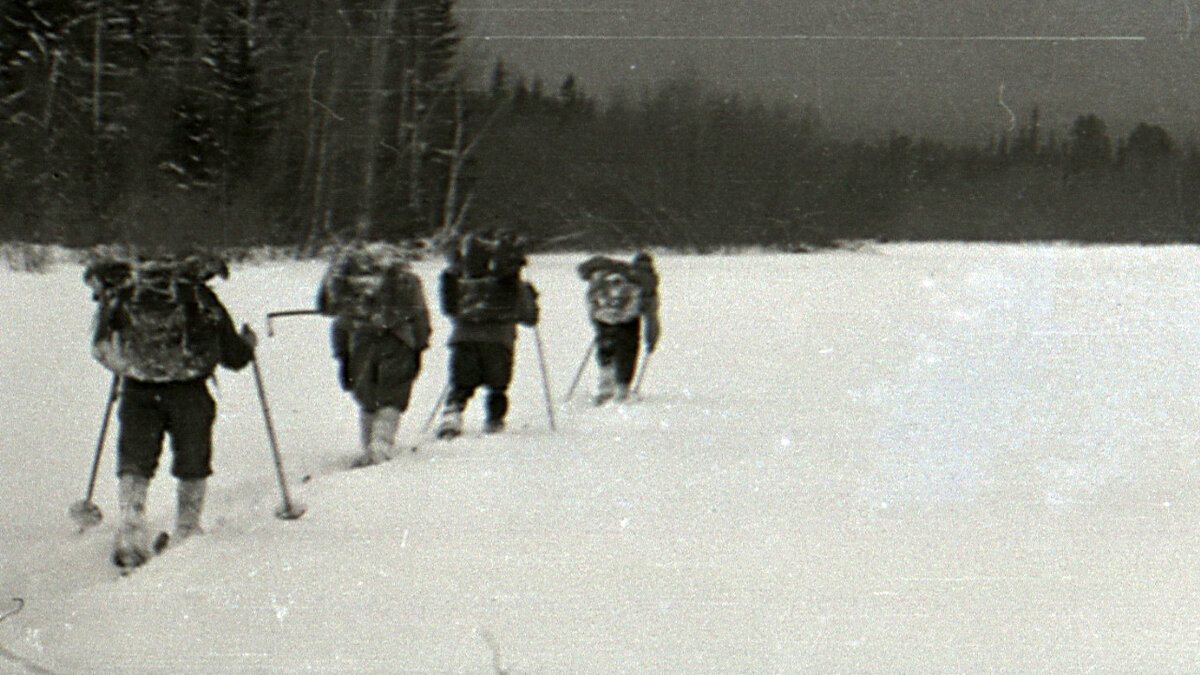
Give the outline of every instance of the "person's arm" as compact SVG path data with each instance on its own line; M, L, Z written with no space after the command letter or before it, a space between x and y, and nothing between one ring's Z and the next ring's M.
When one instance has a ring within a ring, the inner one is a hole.
M523 325L532 327L538 324L540 316L540 310L537 301L538 294L535 288L529 282L523 282L522 286L521 301L518 321Z
M254 357L254 351L257 345L257 336L250 328L248 324L244 325L240 333L235 330L232 319L226 309L213 294L213 299L220 313L219 324L217 328L219 332L220 356L219 362L224 367L235 371L244 368ZM203 289L211 294L212 290Z

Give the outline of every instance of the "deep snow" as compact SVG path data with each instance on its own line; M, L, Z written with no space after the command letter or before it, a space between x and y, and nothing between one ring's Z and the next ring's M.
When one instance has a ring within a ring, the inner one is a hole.
M193 671L647 672L814 671L1194 671L1200 664L1196 483L1200 352L1200 253L1193 248L942 245L927 244L801 255L661 256L664 338L648 369L641 402L595 409L585 403L595 371L589 367L573 402L554 406L558 431L549 432L533 331L521 333L508 434L435 443L418 437L445 381L445 323L440 319L399 436L422 447L383 466L346 472L358 435L354 405L336 386L324 318L281 318L267 337L266 311L310 306L322 264L262 263L235 267L231 279L214 285L238 321L249 321L260 333L259 358L292 496L309 510L296 522L271 517L280 498L251 370L219 373L215 465L203 536L186 542L128 578L117 578L106 561L117 514L110 433L95 499L106 515L102 525L77 535L65 509L83 496L110 377L86 350L92 306L77 265L64 264L43 275L0 272L1 371L0 613L27 604L0 623L0 672ZM561 399L591 338L574 269L583 256L535 256L527 273L542 293L541 336L554 395ZM174 480L163 470L151 489L150 518L164 529L172 524ZM436 262L418 265L436 315ZM468 428L481 424L478 399L467 411Z

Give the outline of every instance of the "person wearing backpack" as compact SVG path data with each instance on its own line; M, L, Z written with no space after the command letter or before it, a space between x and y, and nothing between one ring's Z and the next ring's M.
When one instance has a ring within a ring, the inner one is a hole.
M339 365L339 383L343 390L351 393L359 407L361 456L352 461L355 468L388 461L393 455L395 439L402 414L407 410L414 381L420 372L423 352L428 346L431 333L429 312L420 278L411 270L407 250L385 243L359 244L347 248L333 260L322 281L316 303L320 314L335 317L331 327L332 352Z
M452 331L447 342L449 349L449 382L437 434L439 438L450 439L462 434L462 414L475 391L481 386L487 388L484 429L485 433L496 433L505 429L505 418L509 408L507 392L512 376L517 325L536 326L540 317L536 289L520 277L521 268L527 263L520 240L511 232L500 230L466 236L448 255L448 267L441 273L439 290L442 313L451 319Z
M127 569L144 563L164 541L151 542L145 519L147 491L157 469L165 434L170 436L173 455L171 473L177 480L177 509L173 537L177 542L202 531L200 523L208 478L212 473L212 430L217 408L206 384L218 365L237 371L252 361L258 338L247 324L238 333L226 308L206 283L214 276L228 277L228 268L222 260L210 256L194 255L181 259L163 257L147 260L102 260L88 266L84 276L98 304L92 343L93 357L120 378L117 454L118 498L120 515L112 556L113 564Z
M629 263L604 256L593 256L579 265L577 271L581 279L588 283L586 297L593 328L599 374L597 390L592 402L597 406L613 401L622 402L628 399L639 356L639 340L644 341L647 355L655 350L660 331L658 289L659 279L650 253L638 251Z

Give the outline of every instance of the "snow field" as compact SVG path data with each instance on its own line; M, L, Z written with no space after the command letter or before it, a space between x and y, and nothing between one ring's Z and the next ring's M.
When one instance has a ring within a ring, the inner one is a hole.
M95 498L106 520L83 536L74 533L65 508L83 495L110 377L86 353L91 303L77 267L65 265L43 276L0 272L6 443L0 447L0 596L23 597L26 609L0 623L0 646L53 672L505 671L509 672L954 671L1188 671L1200 660L1200 600L1197 596L1197 391L1192 374L1200 341L1200 273L1194 248L930 245L800 255L660 256L664 331L638 403L595 409L586 404L596 373L589 367L572 402L554 405L558 432L549 432L533 331L521 329L508 433L438 444L418 434L445 383L445 321L440 318L399 437L422 447L375 468L343 471L358 442L355 406L337 387L324 318L279 318L267 337L266 311L310 306L323 265L315 262L241 265L215 287L237 321L249 321L261 335L258 355L293 497L309 509L297 522L270 517L280 498L251 373L219 373L215 469L202 537L187 542L128 578L115 579L106 561L116 515L111 434ZM541 291L543 345L554 396L564 394L591 336L574 267L584 256L535 256L526 274ZM150 520L171 527L174 482L163 468L152 486ZM435 316L438 264L418 265ZM466 415L469 432L483 421L477 397Z

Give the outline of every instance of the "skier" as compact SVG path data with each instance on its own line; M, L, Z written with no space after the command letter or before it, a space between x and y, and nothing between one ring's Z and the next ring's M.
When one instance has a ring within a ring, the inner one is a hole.
M647 355L654 351L658 342L660 327L658 315L659 304L658 289L659 279L650 254L639 250L628 263L604 256L592 256L577 267L580 278L588 282L586 297L593 326L599 377L597 390L592 402L598 406L613 400L620 402L627 400L638 360L639 338L643 338Z
M147 491L158 465L164 434L170 434L173 454L172 473L178 480L174 539L178 541L201 532L200 522L208 478L212 473L212 430L217 407L206 386L217 365L239 371L253 359L258 338L246 324L238 334L225 307L206 283L214 276L229 277L226 263L212 256L192 255L182 258L163 256L146 260L101 260L89 266L84 275L98 303L92 349L94 358L121 378L117 456L118 495L120 518L112 554L113 564L127 569L143 564L163 541L151 543L145 519Z
M467 236L448 254L448 266L440 276L440 298L442 312L451 319L453 328L447 342L449 349L449 383L437 432L438 438L451 439L462 433L462 414L478 386L485 386L488 390L485 406L486 413L484 427L486 434L503 431L509 406L507 392L512 376L517 323L534 327L540 319L536 288L520 278L521 269L526 263L522 244L512 232L501 230Z
M332 352L339 363L339 383L343 390L351 393L359 407L361 455L352 462L355 467L367 466L390 460L401 416L407 409L413 384L421 369L422 354L428 346L431 333L429 312L420 278L409 267L410 254L405 249L385 243L359 244L349 247L333 260L321 284L316 303L320 314L335 317L331 327Z

